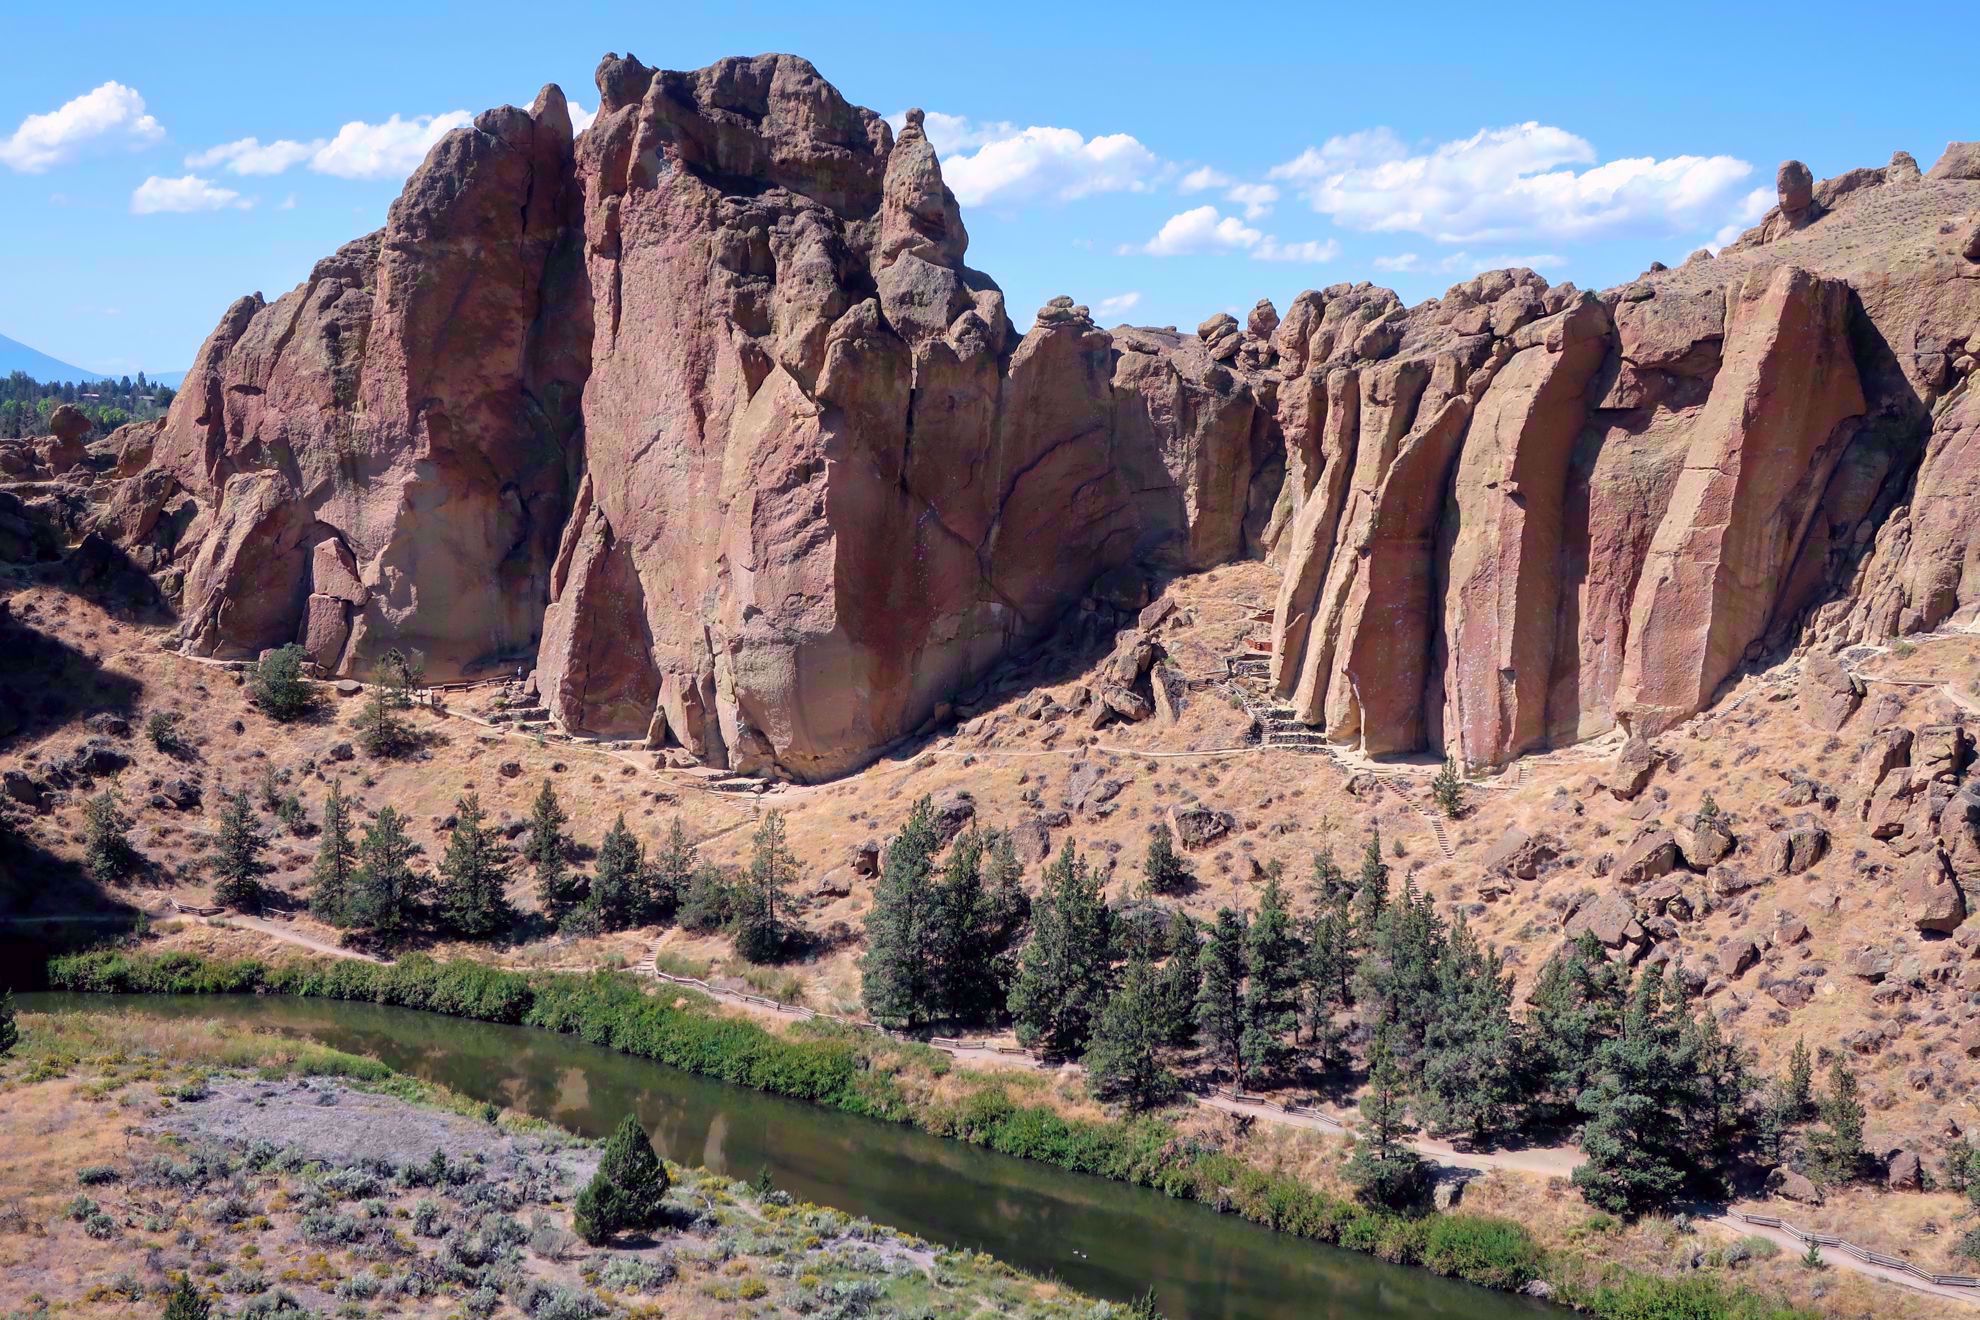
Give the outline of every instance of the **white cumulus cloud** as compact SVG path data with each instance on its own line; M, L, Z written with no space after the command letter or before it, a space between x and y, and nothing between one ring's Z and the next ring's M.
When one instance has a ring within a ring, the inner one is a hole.
M1777 189L1762 187L1751 190L1738 204L1733 213L1733 220L1716 232L1713 244L1714 251L1735 241L1747 229L1758 223L1778 201Z
M568 107L574 134L584 131L594 122L597 116L597 109L588 109L574 101L570 101Z
M1421 256L1414 251L1391 255L1379 255L1373 258L1372 263L1375 269L1387 272L1411 272L1421 268Z
M1151 239L1141 245L1123 245L1117 250L1123 254L1141 254L1166 257L1223 253L1247 253L1255 259L1284 262L1319 263L1334 259L1340 249L1334 240L1285 242L1243 222L1239 217L1222 215L1214 205L1205 205L1171 216Z
M219 186L192 173L178 178L149 177L133 191L129 208L133 214L188 213L207 212L228 209L247 209L253 205L252 200L244 198L236 191Z
M1243 207L1247 219L1258 219L1269 213L1280 198L1280 189L1270 184L1240 184L1230 188L1225 194L1226 200Z
M467 111L459 110L446 113L403 118L395 113L382 123L348 122L334 137L310 154L309 167L312 171L347 179L402 179L421 163L432 146L453 129L469 125L473 118Z
M1232 186L1233 181L1230 177L1209 166L1203 166L1186 173L1179 182L1179 190L1185 193L1191 193Z
M1295 189L1316 210L1348 228L1362 231L1416 233L1447 243L1478 243L1526 237L1573 239L1622 230L1682 230L1716 220L1753 166L1731 156L1631 157L1601 163L1592 143L1563 129L1529 121L1416 150L1384 128L1333 138L1272 169L1269 176Z
M49 112L27 116L10 136L0 141L0 162L21 173L40 173L76 157L87 145L100 144L144 147L162 140L165 130L146 110L144 99L135 89L111 80Z
M1172 168L1132 135L1119 133L1088 137L1070 128L1042 126L1020 127L1005 121L979 121L930 111L924 116L924 130L941 159L944 178L961 203L968 205L1038 201L1071 201L1101 193L1149 191ZM906 122L903 114L890 118L897 130Z
M188 155L184 163L192 169L223 167L232 173L248 176L278 175L308 160L326 145L323 139L306 142L282 139L263 144L256 137L250 136Z
M1142 300L1142 294L1138 291L1131 291L1101 299L1093 305L1092 311L1099 317L1108 318L1119 316L1135 308Z

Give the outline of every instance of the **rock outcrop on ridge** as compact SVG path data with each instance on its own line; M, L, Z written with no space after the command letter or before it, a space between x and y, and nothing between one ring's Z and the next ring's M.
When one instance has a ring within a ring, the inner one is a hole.
M1769 649L1927 629L1980 601L1970 453L1980 441L1969 377L1980 336L1980 168L1958 143L1924 176L1909 157L1821 182L1792 161L1779 172L1780 205L1736 244L1598 295L1521 270L1488 272L1412 309L1384 288L1343 284L1177 331L1100 326L1068 297L1052 300L1021 333L993 280L967 266L968 232L915 111L901 131L846 101L803 59L771 55L674 73L610 55L598 67L598 119L574 140L562 93L488 112L435 145L378 232L344 247L282 299L244 298L226 310L163 424L125 430L93 514L176 594L189 652L233 657L298 640L327 672L364 674L391 647L420 652L436 678L534 666L546 707L567 730L679 746L713 765L813 779L852 770L1086 605L1085 619L1126 619L1143 580L1265 554L1284 567L1272 630L1272 681L1302 720L1375 754L1437 749L1481 765L1616 728L1649 735L1698 710L1739 666Z

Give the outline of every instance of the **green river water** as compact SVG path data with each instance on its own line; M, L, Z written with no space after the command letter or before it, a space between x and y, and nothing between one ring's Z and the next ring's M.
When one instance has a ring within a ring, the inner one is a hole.
M1123 1301L1153 1285L1168 1320L1399 1320L1433 1317L1492 1320L1562 1314L1550 1307L1272 1232L1151 1191L1015 1159L893 1125L805 1105L703 1078L538 1029L481 1023L374 1005L325 1000L240 996L117 996L37 993L18 996L23 1011L70 1009L214 1020L272 1028L378 1059L397 1071L597 1137L606 1134L628 1110L637 1113L666 1157L749 1179L767 1167L775 1184L799 1197L902 1229L941 1244L976 1249L1097 1296Z

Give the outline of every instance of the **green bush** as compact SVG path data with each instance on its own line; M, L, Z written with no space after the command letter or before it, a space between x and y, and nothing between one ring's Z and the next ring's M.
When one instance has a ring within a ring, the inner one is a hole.
M1600 1320L1819 1320L1814 1314L1762 1298L1745 1289L1729 1291L1715 1279L1695 1275L1673 1278L1632 1274L1617 1283L1600 1288L1586 1302L1585 1309Z
M250 698L263 712L279 722L290 722L307 713L315 703L315 689L302 670L308 655L299 645L289 644L274 650L253 667L249 684Z
M1422 1250L1422 1264L1434 1272L1488 1287L1510 1291L1519 1289L1539 1275L1544 1257L1540 1248L1522 1226L1508 1221L1466 1214L1450 1214L1429 1221Z

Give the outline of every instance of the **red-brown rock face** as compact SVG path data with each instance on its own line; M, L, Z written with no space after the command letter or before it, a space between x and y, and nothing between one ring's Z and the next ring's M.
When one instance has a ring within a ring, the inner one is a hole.
M1020 337L992 280L965 265L969 235L915 111L899 136L792 56L765 56L672 73L609 55L598 68L599 117L574 143L561 92L489 112L436 145L378 232L346 246L274 304L254 295L227 308L163 424L111 472L94 520L138 551L180 599L188 650L237 656L297 640L330 672L364 671L390 646L419 651L436 678L535 663L546 705L567 730L681 746L712 764L815 778L847 771L917 727L1009 653L1045 638L1084 595L1133 596L1133 579L1267 554L1285 568L1273 624L1272 683L1299 718L1374 753L1440 750L1478 765L1625 726L1649 734L1699 709L1740 665L1773 648L1923 629L1980 606L1980 546L1970 532L1980 422L1970 381L1980 340L1980 181L1961 147L1924 178L1908 157L1820 182L1792 162L1779 173L1781 206L1726 251L1594 296L1523 270L1488 272L1412 309L1387 290L1347 283L1177 331L1098 326L1069 298L1053 299Z
M393 207L385 228L318 264L307 283L270 305L257 296L235 303L200 353L155 445L153 462L196 500L182 594L187 645L200 654L243 654L301 639L331 671L362 670L390 646L419 650L443 676L479 661L528 655L536 641L552 556L568 510L590 316L566 238L572 136L562 93L548 88L532 110L496 109L439 143Z

